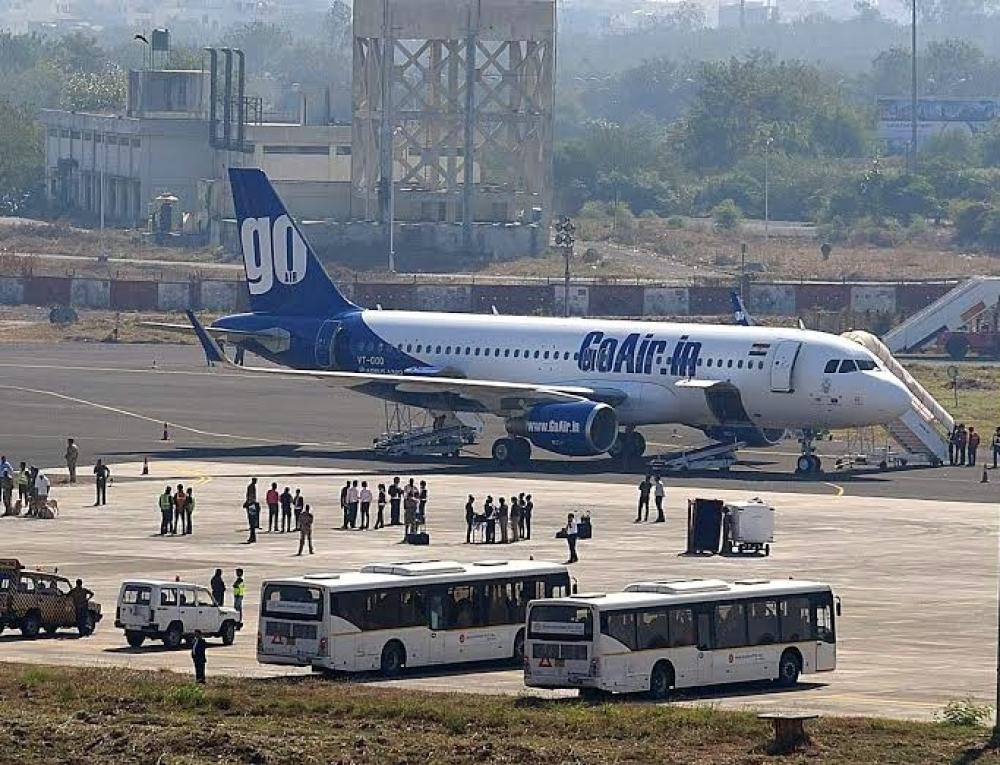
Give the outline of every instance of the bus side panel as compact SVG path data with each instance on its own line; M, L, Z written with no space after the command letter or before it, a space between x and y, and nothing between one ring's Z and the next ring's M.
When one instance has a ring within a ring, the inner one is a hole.
M816 665L816 671L830 671L836 668L836 643L819 642L817 646Z

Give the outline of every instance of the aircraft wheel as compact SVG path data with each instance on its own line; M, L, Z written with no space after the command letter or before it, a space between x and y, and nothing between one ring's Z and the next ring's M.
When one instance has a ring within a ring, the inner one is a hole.
M495 461L503 465L509 464L515 451L515 445L513 440L509 438L500 438L495 441L492 446L492 456Z
M622 437L624 450L623 455L628 458L638 458L642 456L646 449L646 441L642 434L636 431L625 432Z
M811 455L802 455L797 459L796 466L796 473L803 475L807 475L816 471L816 459Z
M513 447L511 460L515 465L523 466L530 462L532 451L532 446L530 440L519 437L512 439Z

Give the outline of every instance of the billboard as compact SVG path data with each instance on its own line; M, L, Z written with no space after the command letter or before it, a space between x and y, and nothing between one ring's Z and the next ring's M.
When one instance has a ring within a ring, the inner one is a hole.
M957 129L972 133L979 132L987 128L992 121L1000 116L1000 98L950 98L924 97L917 100L917 144L933 135L944 131ZM888 153L905 153L911 140L912 101L909 97L881 96L876 99L878 115L878 138Z

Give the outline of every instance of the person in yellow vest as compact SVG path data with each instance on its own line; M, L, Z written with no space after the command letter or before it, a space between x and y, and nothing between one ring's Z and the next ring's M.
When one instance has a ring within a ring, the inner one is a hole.
M237 577L233 584L234 607L239 614L241 623L243 620L242 603L246 593L246 587L243 575L244 573L242 568L237 568L235 573Z

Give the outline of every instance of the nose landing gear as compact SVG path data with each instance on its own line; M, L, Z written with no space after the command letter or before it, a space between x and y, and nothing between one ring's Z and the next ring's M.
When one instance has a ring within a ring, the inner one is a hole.
M814 444L815 434L811 431L803 431L799 441L802 453L797 459L795 473L798 475L817 475L822 472L822 462L819 456L815 455L815 448Z

